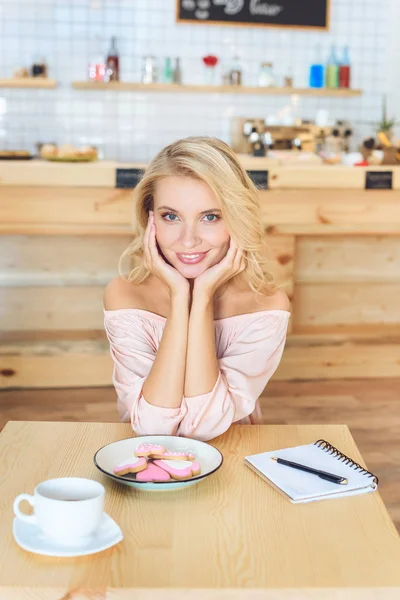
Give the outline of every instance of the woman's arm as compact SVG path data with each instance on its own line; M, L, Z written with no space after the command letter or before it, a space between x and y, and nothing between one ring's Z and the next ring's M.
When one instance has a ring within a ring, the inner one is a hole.
M213 304L212 299L209 295L194 293L190 314L188 333L188 337L186 361L186 371L184 385L184 393L185 397L197 396L202 394L209 393L213 388L218 378L219 370L216 354L214 335Z
M190 314L188 337L188 348L186 360L185 397L198 396L211 391L216 383L219 373L214 337L213 304L214 293L218 287L235 275L240 273L244 268L242 257L235 242L231 238L230 246L226 255L220 263L208 269L194 281L192 304Z
M225 432L232 423L250 415L254 412L258 399L279 364L284 348L290 312L283 308L278 310L271 309L242 319L235 325L229 325L232 341L224 350L224 354L217 360L218 373L214 386L201 394L187 397L185 396L183 404L185 410L179 425L180 435L207 441ZM206 377L206 371L200 372L200 368L205 368L206 360L194 349L195 369L199 369L195 376ZM187 367L186 377L190 384ZM189 339L188 352L191 344Z
M154 406L166 408L178 408L182 405L184 385L189 316L190 289L189 282L175 269L166 263L159 253L156 243L156 235L154 213L150 210L148 223L144 238L144 261L149 270L168 287L170 298L170 311L153 365L143 387L143 395L147 402Z
M172 373L179 376L170 385L169 380L161 386L163 374L157 377L157 372L153 373L156 385L162 388L149 386L149 399L156 404L149 403L143 393L143 389L156 361L158 349L162 346L166 355L168 351L168 346L182 339L184 335L180 328L184 311L183 297L177 297L171 304L170 316L163 327L132 309L132 305L141 305L140 300L135 302L132 286L116 279L107 288L104 300L104 321L105 329L110 345L110 353L114 363L112 379L117 393L117 408L123 422L130 422L137 435L161 434L166 435L176 435L181 421L187 411L183 402L183 387L184 365L180 376L174 356L183 356L185 361L186 343L185 338L185 350L177 348L170 350L169 371L165 361L158 361L158 367L167 370L168 376ZM176 324L178 309L179 313L178 327ZM171 340L171 333L177 335Z
M170 311L153 365L143 387L143 395L147 402L152 405L167 408L177 408L181 406L184 391L185 373L189 318L189 293L171 297Z

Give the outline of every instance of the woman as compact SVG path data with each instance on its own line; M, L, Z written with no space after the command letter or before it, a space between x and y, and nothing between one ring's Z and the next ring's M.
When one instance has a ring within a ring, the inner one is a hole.
M113 380L118 396L118 410L123 421L130 422L137 435L155 434L180 435L207 441L225 432L233 422L249 423L260 422L261 413L258 398L279 364L285 344L290 305L287 295L278 289L266 267L257 190L229 146L216 138L190 137L173 143L160 151L148 167L134 193L135 219L134 240L120 258L127 256L134 260L134 268L126 278L122 274L108 285L104 297L105 326L114 363Z

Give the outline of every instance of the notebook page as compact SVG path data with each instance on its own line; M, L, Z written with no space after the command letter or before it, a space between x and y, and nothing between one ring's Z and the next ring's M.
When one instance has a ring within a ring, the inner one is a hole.
M245 458L250 463L295 501L305 500L310 498L336 494L350 493L363 488L374 486L373 478L358 471L313 444L309 444L291 448L283 449L249 456ZM320 478L315 475L301 471L279 464L271 459L272 456L289 460L348 478L348 485L341 485L329 482Z

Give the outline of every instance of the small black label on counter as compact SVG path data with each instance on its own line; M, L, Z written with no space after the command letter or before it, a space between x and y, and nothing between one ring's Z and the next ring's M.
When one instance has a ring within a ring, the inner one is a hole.
M255 185L258 189L264 189L264 190L268 189L268 170L247 170L247 173L252 180Z
M392 189L392 178L393 174L392 171L366 171L365 189Z
M131 168L116 168L116 188L135 188L143 174L143 170L139 169Z

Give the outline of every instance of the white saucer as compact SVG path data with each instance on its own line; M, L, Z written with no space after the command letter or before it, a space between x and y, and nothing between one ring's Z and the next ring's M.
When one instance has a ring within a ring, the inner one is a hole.
M38 525L27 523L18 518L14 518L13 525L13 536L18 545L27 551L47 556L58 557L72 557L83 556L99 552L109 548L121 541L123 537L122 531L113 519L104 512L102 521L98 530L85 542L76 547L72 546L64 546L43 534Z

